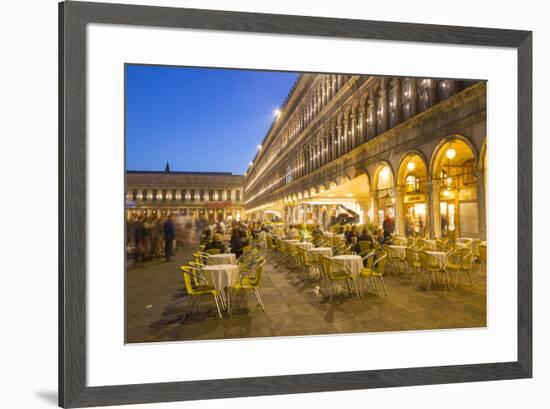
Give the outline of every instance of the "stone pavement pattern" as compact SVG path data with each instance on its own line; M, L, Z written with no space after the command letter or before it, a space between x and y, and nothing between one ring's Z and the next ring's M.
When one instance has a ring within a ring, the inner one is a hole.
M233 338L312 335L347 333L486 327L486 274L475 269L472 275L474 286L465 285L447 291L442 285L428 291L418 290L416 280L406 275L385 275L388 297L370 292L361 300L352 299L345 294L335 297L332 305L310 285L306 284L295 275L269 261L265 264L260 291L265 307L265 312L261 311L252 293L248 291L239 292L231 317L218 318L212 297L202 296L200 311L190 312L191 300L186 295L181 274L178 267L190 259L193 249L179 248L173 262L151 261L128 270L126 292L127 318L126 343Z

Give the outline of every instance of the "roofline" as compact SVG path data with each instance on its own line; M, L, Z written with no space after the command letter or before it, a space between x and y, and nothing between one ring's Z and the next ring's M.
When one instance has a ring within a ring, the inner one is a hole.
M162 171L136 170L126 170L125 173L128 174L147 174L170 175L200 175L223 176L229 176L244 177L244 175L234 174L230 172L217 172L195 171L168 171L170 172Z

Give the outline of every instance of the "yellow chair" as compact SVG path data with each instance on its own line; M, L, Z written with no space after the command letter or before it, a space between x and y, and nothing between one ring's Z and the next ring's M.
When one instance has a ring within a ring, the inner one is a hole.
M421 273L420 277L419 282L420 283L425 275L428 275L429 281L426 290L429 291L431 287L433 277L437 283L437 273L443 273L446 278L447 288L450 288L449 283L449 276L447 271L445 271L443 264L440 259L421 250L418 254L420 265Z
M263 270L263 267L265 263L265 259L261 257L256 264L252 274L242 275L238 283L235 283L232 287L232 291L237 292L243 290L251 290L253 291L259 306L261 307L262 311L266 311L262 301L258 288L260 287ZM229 313L232 311L230 306Z
M375 284L372 275L373 270L372 269L375 258L375 252L376 251L372 250L362 257L364 266L360 274L360 278L362 279L360 283L364 283L368 278L375 289ZM363 296L363 288L361 288L361 296Z
M470 286L473 286L473 282L471 276L470 269L471 267L472 253L469 249L465 248L460 248L449 255L449 261L446 266L446 270L448 270L450 274L455 276L455 287L458 287L459 282L460 278L460 273L464 273L468 275L470 283Z
M414 273L418 273L420 270L421 266L419 260L418 262L417 254L413 249L412 245L411 247L406 247L405 252L406 258L405 258L408 269Z
M221 254L221 250L217 248L213 248L211 249L206 249L205 252L206 253L210 255L212 255Z
M328 280L330 289L330 297L329 302L332 303L334 292L334 286L338 283L346 283L350 296L352 296L354 291L358 300L360 297L354 279L347 265L333 260L333 259L322 256L323 273Z
M372 243L368 241L359 241L358 244L360 253L363 253L370 250L372 247Z
M486 269L487 261L487 247L485 242L483 242L478 245L479 258L481 262L482 266L482 267Z
M194 268L190 266L180 266L183 276L185 287L188 295L194 297L198 297L198 309L200 312L200 295L212 295L214 299L216 306L219 318L222 318L220 307L218 300L218 293L216 289L208 283L207 279L196 272ZM192 279L202 284L193 286Z
M384 294L387 298L388 294L386 290L386 283L384 283L384 275L386 268L386 262L388 258L388 253L384 251L378 253L378 255L376 259L373 264L372 268L371 277L373 278L374 288L378 292L378 287L375 279L378 278L382 284L382 288L384 289Z

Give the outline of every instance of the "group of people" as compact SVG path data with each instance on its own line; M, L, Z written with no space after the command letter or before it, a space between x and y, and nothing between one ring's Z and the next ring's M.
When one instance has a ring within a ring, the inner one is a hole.
M204 245L205 250L214 249L218 249L223 253L230 251L235 254L237 258L243 253L243 249L250 244L250 238L258 239L258 234L262 231L268 231L267 225L260 223L236 221L226 223L222 221L205 227L200 238L200 243ZM228 247L224 242L223 235L229 235Z
M173 214L170 216L159 219L152 217L147 218L143 216L137 217L127 223L127 235L128 245L133 248L134 262L151 260L157 258L165 257L168 262L173 255L174 245L176 237L176 227Z

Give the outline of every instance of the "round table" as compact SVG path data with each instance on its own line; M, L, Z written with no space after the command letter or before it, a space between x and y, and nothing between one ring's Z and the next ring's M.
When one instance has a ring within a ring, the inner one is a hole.
M217 264L219 265L204 266L202 270L209 282L213 285L216 290L221 291L226 288L230 287L239 280L240 276L239 273L239 269L237 265L229 264Z
M236 265L237 263L236 255L232 253L224 253L220 254L210 255L211 256L207 259L214 265L229 264Z
M447 253L440 251L426 251L426 254L428 254L438 259L442 264L444 269L446 267L447 263Z
M314 247L313 243L307 242L298 242L300 243L296 243L295 245L302 248L306 250L309 250L313 248Z
M363 267L362 257L358 255L340 255L338 256L332 257L332 259L347 266L349 269L353 278L357 278L361 272Z
M388 254L389 259L390 258L398 258L402 260L406 259L406 246L400 245L387 245L390 254Z
M316 248L310 248L309 251L312 252L318 253L326 257L332 257L332 248L330 247L318 247Z

